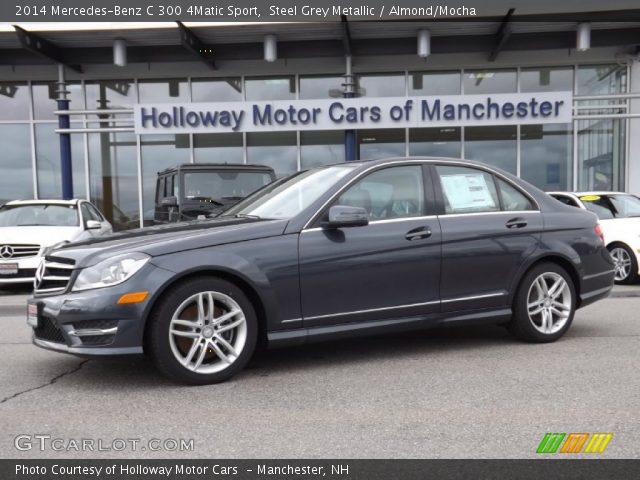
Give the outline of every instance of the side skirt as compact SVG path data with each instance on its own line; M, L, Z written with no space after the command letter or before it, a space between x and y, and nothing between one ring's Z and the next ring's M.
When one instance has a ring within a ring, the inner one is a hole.
M511 308L506 307L499 309L490 309L477 311L451 312L446 317L436 314L425 316L350 323L270 332L268 334L268 348L275 348L341 339L395 332L399 332L432 328L443 325L453 325L457 326L486 324L490 325L501 324L508 322L512 314Z

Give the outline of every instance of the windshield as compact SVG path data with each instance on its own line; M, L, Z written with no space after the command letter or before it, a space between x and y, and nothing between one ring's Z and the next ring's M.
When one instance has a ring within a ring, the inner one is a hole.
M580 197L586 208L594 213L601 219L624 218L640 217L640 199L632 195L621 194L619 195L587 195Z
M270 173L260 172L218 171L219 172L206 171L201 171L199 172L184 173L184 199L189 200L234 199L236 200L244 198L253 192L273 181Z
M31 205L6 205L0 208L0 227L25 226L79 226L79 221L77 211L75 205L33 204Z
M310 205L348 173L356 167L356 165L337 165L329 167L315 169L301 172L275 182L228 210L224 216L256 216L261 218L278 219L288 219L298 214Z

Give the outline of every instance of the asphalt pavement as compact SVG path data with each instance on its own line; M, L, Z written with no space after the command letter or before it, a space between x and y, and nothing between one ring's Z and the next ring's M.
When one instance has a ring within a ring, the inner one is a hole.
M225 384L201 387L184 387L165 380L145 358L87 360L34 348L24 316L25 291L0 296L0 457L5 458L298 458L531 458L546 432L610 432L614 435L602 458L640 458L640 286L616 288L612 297L579 311L567 336L554 344L534 345L516 342L500 327L446 329L336 342L265 352L254 359L247 370ZM173 448L172 439L193 440L192 451L150 451L150 439L171 440L164 448ZM73 447L84 439L111 450L77 452ZM46 450L41 451L34 435L45 435ZM17 450L15 441L22 434L22 449L31 444L31 450ZM116 440L134 440L122 451L113 451L122 445ZM58 439L57 450L51 449L51 439Z

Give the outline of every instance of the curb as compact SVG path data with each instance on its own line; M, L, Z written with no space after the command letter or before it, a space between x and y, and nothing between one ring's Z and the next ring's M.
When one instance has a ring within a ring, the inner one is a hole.
M640 297L640 291L636 292L613 292L608 296L611 298L636 298Z

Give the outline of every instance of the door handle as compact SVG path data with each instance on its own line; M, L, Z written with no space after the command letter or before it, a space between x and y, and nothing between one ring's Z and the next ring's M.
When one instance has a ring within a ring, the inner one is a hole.
M528 223L525 219L518 217L519 218L514 218L509 220L505 225L505 226L510 229L527 227Z
M431 230L427 225L422 227L418 227L411 230L406 233L405 238L410 241L428 238L433 234Z

